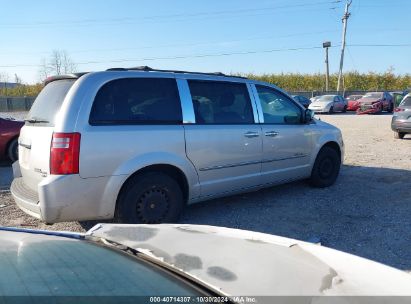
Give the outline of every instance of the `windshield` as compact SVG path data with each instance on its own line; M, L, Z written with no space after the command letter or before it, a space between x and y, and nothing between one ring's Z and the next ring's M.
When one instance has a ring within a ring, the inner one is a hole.
M52 82L45 86L36 99L25 121L29 123L34 123L38 122L42 124L40 125L54 126L56 114L57 114L67 93L75 81L76 80L71 79L69 80L60 80Z
M359 99L362 98L362 95L352 95L347 98L349 100L354 100L354 101Z
M159 295L170 296L186 296L199 295L200 293L178 277L172 275L158 267L119 251L84 241L70 240L57 240L45 239L29 241L34 238L28 237L21 242L14 243L5 241L0 249L0 267L2 274L0 281L0 296L148 296Z
M373 93L368 93L362 98L382 98L383 94L384 93L375 92Z
M330 102L328 101L333 101L333 100L335 96L333 95L322 95L324 96L319 96L317 100L316 101L320 102L325 101Z

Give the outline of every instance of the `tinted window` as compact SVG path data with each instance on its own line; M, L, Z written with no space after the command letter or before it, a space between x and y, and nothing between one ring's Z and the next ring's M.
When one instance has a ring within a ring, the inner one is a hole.
M267 87L261 86L256 86L259 97L261 104L264 116L264 123L273 124L296 124L301 123L302 119L302 115L300 107L298 106L287 97L283 94L273 89Z
M203 81L189 80L188 82L192 98L197 123L204 124L247 124L254 123L253 113L251 103L246 85L238 83L225 82Z
M95 98L90 115L90 124L177 124L182 122L182 114L177 87L175 79L151 78L130 78L126 79L120 79L109 82L100 89Z
M76 80L58 80L47 84L38 96L35 101L28 114L27 119L34 120L45 121L36 125L42 126L40 125L54 126L55 119L56 115L60 109L66 95L73 84Z

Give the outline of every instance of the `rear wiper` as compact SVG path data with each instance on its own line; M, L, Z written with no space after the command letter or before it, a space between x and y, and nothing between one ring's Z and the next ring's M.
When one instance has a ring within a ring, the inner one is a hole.
M32 118L34 119L27 119L23 120L26 122L33 123L49 123L49 121L40 119L36 119Z

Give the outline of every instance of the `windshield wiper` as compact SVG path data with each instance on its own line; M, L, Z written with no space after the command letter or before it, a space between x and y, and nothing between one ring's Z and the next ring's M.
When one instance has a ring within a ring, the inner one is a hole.
M41 119L29 118L31 119L27 119L23 120L26 122L33 123L50 123L48 122L50 121Z

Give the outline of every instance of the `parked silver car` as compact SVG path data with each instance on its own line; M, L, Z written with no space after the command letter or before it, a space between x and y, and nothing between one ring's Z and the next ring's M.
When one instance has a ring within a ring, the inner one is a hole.
M118 69L50 78L31 109L19 138L19 163L14 164L14 180L11 187L11 192L18 206L24 211L48 223L75 220L108 219L114 218L122 222L158 223L175 221L185 205L231 194L254 190L299 179L310 179L312 185L319 187L331 186L337 178L344 152L341 130L313 118L312 111L306 110L282 90L270 84L239 77L229 77L225 75L153 70L147 67L133 69Z
M310 104L308 108L311 110L315 112L322 113L328 113L330 114L334 112L346 112L347 108L347 102L342 96L338 95L321 95L323 96L318 96L318 98Z
M406 134L411 134L411 94L407 94L403 99L399 105L395 110L392 119L391 127L394 132L394 137L397 139L403 139Z

